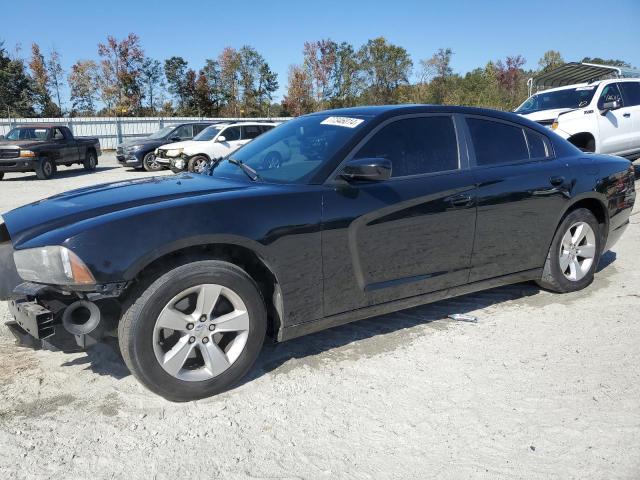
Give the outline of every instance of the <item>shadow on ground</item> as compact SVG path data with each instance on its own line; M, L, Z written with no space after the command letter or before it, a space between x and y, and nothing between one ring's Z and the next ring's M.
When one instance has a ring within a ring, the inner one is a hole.
M53 180L58 179L71 178L106 171L107 171L121 167L117 166L99 166L93 171L87 171L80 167L67 169L67 167L59 166L56 173L52 179ZM32 180L37 182L38 179L34 172L33 174L16 177L4 178L1 182L14 182Z

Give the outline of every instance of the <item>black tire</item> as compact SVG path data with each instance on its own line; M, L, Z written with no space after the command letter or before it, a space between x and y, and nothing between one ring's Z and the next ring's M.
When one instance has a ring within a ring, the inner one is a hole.
M208 158L202 155L198 155L193 157L188 161L188 165L187 170L193 173L200 173L200 168L208 162Z
M148 152L143 158L142 165L144 169L149 172L155 172L159 171L163 169L162 165L155 161L155 156L154 152Z
M38 179L43 180L47 180L52 178L55 174L57 170L56 165L51 159L45 158L38 162L35 168L36 175Z
M119 344L125 363L136 378L150 390L168 400L177 402L190 401L211 396L226 390L240 380L254 364L264 341L267 325L267 319L264 301L256 284L247 273L235 265L226 262L214 260L205 260L184 264L162 275L145 288L140 286L131 296L133 297L120 322L118 330ZM210 379L201 381L187 381L179 379L164 370L155 356L153 341L153 333L156 321L164 307L173 298L187 288L206 283L214 283L231 289L240 296L246 307L249 314L249 331L246 345L235 362L219 375Z
M83 162L83 166L86 171L92 171L96 169L97 165L97 158L96 153L92 151L88 151L85 158Z
M566 293L581 290L588 286L593 280L595 271L598 265L603 246L603 241L602 234L599 223L591 211L587 209L581 208L572 211L565 216L561 222L556 232L550 247L543 270L542 278L537 281L538 285L545 289L560 293ZM589 225L595 234L595 254L593 261L589 270L584 277L578 280L571 280L562 272L560 264L560 251L562 244L562 239L569 229L578 222L583 222Z

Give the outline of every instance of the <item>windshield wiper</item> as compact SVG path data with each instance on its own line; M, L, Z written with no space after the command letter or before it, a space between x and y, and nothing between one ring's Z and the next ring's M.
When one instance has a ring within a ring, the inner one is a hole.
M245 164L241 161L233 158L227 158L226 160L231 163L238 166L252 181L256 181L261 180L261 178L257 171Z

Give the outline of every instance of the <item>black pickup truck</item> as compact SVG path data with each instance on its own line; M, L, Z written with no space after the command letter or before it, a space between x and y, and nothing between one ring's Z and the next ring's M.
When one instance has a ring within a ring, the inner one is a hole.
M84 166L85 170L90 171L96 168L101 149L98 137L75 137L66 126L37 124L17 127L9 131L6 136L0 136L0 181L4 176L4 172L25 172L34 171L39 179L49 179L54 176L59 165L70 166L74 164L80 164Z

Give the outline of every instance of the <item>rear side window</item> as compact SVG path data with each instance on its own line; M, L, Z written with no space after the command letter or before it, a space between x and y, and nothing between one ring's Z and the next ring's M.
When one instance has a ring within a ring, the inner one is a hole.
M195 124L197 125L193 125L194 132L193 130L193 132L194 136L198 134L208 126L207 124Z
M640 105L640 82L621 82L619 85L622 91L622 94L624 98L624 102L625 106L635 106Z
M457 140L453 119L449 116L433 116L406 119L396 121L384 127L373 136L356 154L354 158L386 158L392 162L392 177L400 177L453 170L459 167Z
M254 125L246 125L242 127L242 138L243 140L248 139L253 139L260 135L262 132L260 128L260 126Z
M192 125L188 124L190 125L183 125L178 128L174 133L172 136L178 137L183 140L190 139L193 137L192 129Z
M530 157L533 159L542 158L547 158L551 156L550 152L550 148L548 142L544 136L530 130L525 130L528 144L529 148Z
M523 130L522 128L504 123L494 121L475 118L466 118L475 151L476 161L478 166L511 163L528 160L529 154Z

